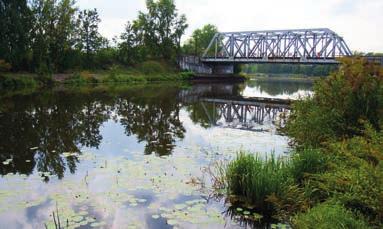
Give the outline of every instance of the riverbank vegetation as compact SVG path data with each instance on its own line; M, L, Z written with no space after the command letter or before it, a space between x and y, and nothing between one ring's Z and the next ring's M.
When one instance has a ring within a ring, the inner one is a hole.
M86 75L97 75L101 73L110 75L106 81L132 81L147 80L182 79L184 74L177 76L175 67L176 57L181 53L181 38L188 26L185 15L180 15L173 0L146 1L147 10L139 13L137 19L127 23L124 32L111 41L99 34L99 25L101 21L97 9L79 9L74 0L22 0L20 1L0 1L0 23L2 27L0 34L0 87L41 85L49 81L63 82L69 75L72 80L66 80L66 82L79 82ZM146 76L154 72L155 76L142 79L138 76ZM93 74L78 74L82 72L90 72ZM39 78L50 78L51 80L39 80ZM91 82L98 81L96 76Z
M342 59L343 63L339 70L326 79L322 79L316 83L313 96L294 102L291 114L283 131L291 138L293 150L288 158L267 158L262 160L256 155L240 153L235 160L220 166L220 188L224 188L231 202L243 206L251 206L256 211L268 216L287 222L295 228L360 228L381 228L383 224L383 105L383 68L369 63L362 59Z

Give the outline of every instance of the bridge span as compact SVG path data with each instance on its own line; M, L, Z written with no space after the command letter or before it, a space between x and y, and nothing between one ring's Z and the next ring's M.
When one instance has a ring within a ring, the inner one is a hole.
M336 58L353 55L343 38L333 31L326 28L318 29L277 30L239 32L232 32L216 33L200 60L204 63L216 64L225 63L281 63L314 64L338 64Z
M217 32L201 57L191 56L184 56L179 59L180 69L192 71L199 74L210 75L220 75L235 74L235 65L240 64L280 63L285 64L308 64L312 65L323 64L339 64L338 58L344 57L353 56L352 52L343 38L333 31L327 28L321 28L317 29L274 30L239 32ZM362 56L368 61L372 63L383 65L383 56Z

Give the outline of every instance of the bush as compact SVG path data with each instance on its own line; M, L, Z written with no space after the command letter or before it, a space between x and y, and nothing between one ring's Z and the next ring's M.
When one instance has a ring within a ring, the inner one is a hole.
M188 80L192 79L195 75L195 73L191 72L181 72L180 75L181 79L184 80Z
M30 75L10 75L12 76L6 75L0 75L0 88L19 88L32 87L36 87L38 84L34 77Z
M83 72L78 72L74 73L71 77L65 80L65 83L73 84L77 84L79 85L84 84L99 83L100 81L96 76L91 73L87 71L81 71Z
M362 120L369 122L375 129L379 130L383 115L383 68L379 66L368 63L362 59L344 59L340 70L329 77L321 80L315 85L314 89L315 95L305 100L294 103L291 115L286 126L285 131L293 140L298 145L317 147L331 139L340 139L360 135L363 128Z
M358 229L369 228L366 222L362 219L346 209L341 205L333 203L322 203L309 210L307 213L302 213L293 218L293 222L294 228L301 229L329 229L327 228L336 229Z
M331 160L329 164L329 170L322 174L319 174L311 179L307 186L312 190L316 190L312 194L311 198L318 201L322 201L331 198L336 199L349 209L362 214L373 224L379 225L383 223L383 165L382 161L383 155L383 133L374 130L367 126L365 136L358 136L353 138L338 142L331 143L328 148L326 154L331 155Z
M229 163L226 169L225 178L227 185L227 190L229 195L236 195L242 198L247 203L256 205L257 208L263 211L270 211L272 207L266 200L268 196L273 194L278 196L283 190L287 182L286 161L280 158L276 158L272 156L263 160L257 155L240 153L235 160Z
M147 75L152 74L162 74L166 72L166 70L165 66L161 63L156 61L144 61L140 66L140 70L143 74Z

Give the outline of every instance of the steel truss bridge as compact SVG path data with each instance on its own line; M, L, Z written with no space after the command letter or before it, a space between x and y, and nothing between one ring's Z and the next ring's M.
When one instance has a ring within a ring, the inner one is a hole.
M241 32L231 32L217 33L211 41L208 47L202 57L201 62L212 65L217 64L250 63L287 63L310 64L338 64L337 57L352 56L352 53L343 38L333 31L326 28L318 29L277 30Z

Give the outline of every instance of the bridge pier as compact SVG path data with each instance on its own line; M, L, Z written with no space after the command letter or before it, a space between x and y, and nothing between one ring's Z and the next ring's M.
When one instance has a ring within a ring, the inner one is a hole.
M212 70L212 74L217 75L230 75L234 74L234 68L235 70L234 64L228 63L230 64L209 64Z

